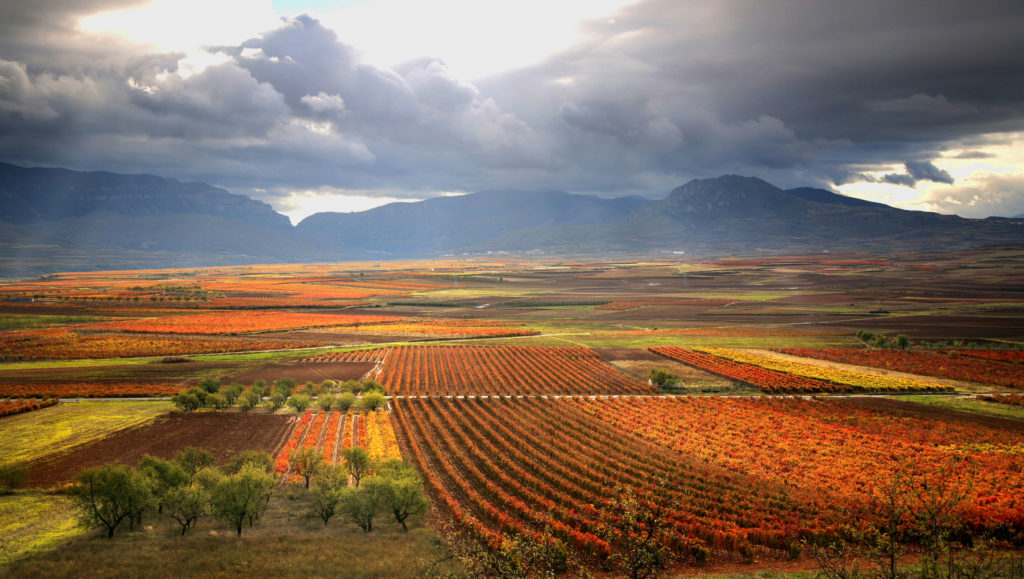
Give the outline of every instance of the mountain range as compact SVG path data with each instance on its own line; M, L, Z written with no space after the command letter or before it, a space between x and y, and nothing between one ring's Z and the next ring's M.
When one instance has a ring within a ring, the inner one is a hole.
M597 256L672 251L698 255L835 250L888 251L968 248L985 244L1024 244L1024 219L1006 218L970 219L919 211L907 211L814 188L781 189L758 178L731 175L690 181L658 201L639 197L604 198L553 191L496 190L410 203L394 203L358 213L318 213L295 226L265 203L212 186L153 176L21 167L0 162L0 275L7 277L83 269L178 267L230 264L428 257L453 254L499 252Z

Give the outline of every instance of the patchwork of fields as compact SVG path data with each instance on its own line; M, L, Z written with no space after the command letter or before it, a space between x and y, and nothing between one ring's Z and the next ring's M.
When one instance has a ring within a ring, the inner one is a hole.
M146 454L166 458L190 446L210 450L220 464L242 450L269 452L281 486L299 481L291 457L309 448L326 464L341 464L344 450L363 447L374 461L403 460L417 468L432 504L429 525L441 534L453 524L460 538L499 553L522 539L563 546L570 569L608 570L635 548L622 528L624 504L635 498L664 516L657 533L675 570L746 564L816 566L810 549L854 532L884 526L884 493L899 483L934 501L919 489L941 487L956 497L957 530L1012 550L1024 543L1024 419L1018 392L1024 388L1024 286L1014 268L994 267L968 280L959 274L964 256L952 254L943 262L921 256L885 261L860 256L645 264L401 263L231 268L191 271L85 273L0 285L0 315L12 318L0 337L0 465L29 464L28 489L0 498L0 528L17 528L18 541L1 554L0 565L85 532L72 526L68 501L47 492L68 485L83 468L112 463L135 465ZM857 336L861 328L897 328L908 335L897 349L895 334L872 346ZM387 392L381 409L363 408L378 388ZM189 392L197 397L198 410L170 404ZM161 400L70 401L74 399L153 397ZM46 504L62 515L45 525ZM997 254L1014 264L1021 256Z

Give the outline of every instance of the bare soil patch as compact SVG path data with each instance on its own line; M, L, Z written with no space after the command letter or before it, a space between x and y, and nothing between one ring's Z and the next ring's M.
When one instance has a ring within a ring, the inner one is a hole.
M867 408L903 415L912 415L943 420L976 424L993 428L1018 432L1024 432L1024 422L1007 418L980 414L913 402L909 400L873 396L856 396L845 399Z
M594 350L602 361L607 363L619 360L636 360L659 361L664 358L645 349L625 348L603 348Z
M134 465L146 454L164 458L172 458L174 454L190 446L198 447L212 452L219 463L244 450L256 450L274 454L284 444L296 421L296 416L271 414L202 413L172 413L138 428L123 430L96 442L79 447L67 454L42 459L32 464L28 485L38 487L54 486L70 481L85 468L101 466L112 463Z
M250 384L260 379L270 383L281 378L291 378L300 383L309 382L320 382L326 379L335 380L356 380L360 379L376 366L371 362L295 362L286 363L269 364L243 374L230 376L229 381Z

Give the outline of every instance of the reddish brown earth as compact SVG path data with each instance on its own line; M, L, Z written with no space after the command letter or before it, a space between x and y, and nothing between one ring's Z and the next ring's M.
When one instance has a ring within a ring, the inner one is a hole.
M846 398L846 400L867 408L903 415L912 415L943 420L970 423L998 429L1020 432L1024 432L1024 422L1012 419L986 415L923 404L916 403L910 400L905 400L883 397L857 396Z
M212 452L220 463L243 450L255 450L275 454L286 441L296 421L296 417L287 415L200 412L202 413L172 413L140 427L120 431L104 439L75 448L66 454L42 459L32 464L29 480L29 486L41 487L54 486L71 481L82 469L114 463L134 465L146 454L164 458L172 458L174 454L190 446L201 448Z
M228 381L250 384L261 378L269 384L280 378L291 378L300 383L311 382L318 383L326 379L335 380L358 380L375 367L375 363L370 362L297 362L289 363L269 364L255 370L242 374L230 376Z

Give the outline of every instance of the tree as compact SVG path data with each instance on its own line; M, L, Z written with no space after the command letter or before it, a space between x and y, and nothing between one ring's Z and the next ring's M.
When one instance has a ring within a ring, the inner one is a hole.
M901 350L908 350L911 348L911 344L910 339L905 335L901 334L896 337L895 343L895 347Z
M306 490L310 485L310 480L319 470L323 465L323 459L321 454L315 447L303 447L298 449L292 453L289 459L289 466L293 472L304 478Z
M171 400L174 405L185 412L190 412L199 408L203 404L200 400L193 392L187 391L183 391L174 395Z
M280 378L273 383L273 390L274 394L280 394L283 398L287 398L289 396L296 385L296 380L289 378Z
M229 405L234 404L245 390L245 387L239 383L232 383L221 392L227 401Z
M495 548L480 536L458 525L448 524L440 531L445 547L445 556L434 562L431 567L450 559L455 559L460 563L463 573L469 577L553 577L567 570L568 553L564 543L552 536L550 530L532 535L518 535L504 538L499 548ZM429 568L424 575L430 576L434 570Z
M373 522L381 505L381 487L376 479L369 478L364 485L356 487L346 487L341 491L340 509L365 532L373 532Z
M374 392L370 392L363 395L360 400L360 405L365 408L373 410L384 408L387 404L387 400L384 395L375 391Z
M187 447L176 454L174 460L178 463L188 476L192 477L197 471L214 463L214 456L211 452L195 447Z
M202 516L207 513L211 499L210 493L201 485L197 483L171 488L163 498L165 513L181 525L181 536L185 535L187 530Z
M294 408L296 412L301 414L304 411L311 405L312 401L311 397L306 394L297 394L288 398L286 404L290 407Z
M268 407L270 408L271 412L275 412L281 408L284 404L286 398L281 394L276 392L270 396L268 400Z
M679 380L674 374L658 368L653 368L650 372L649 377L652 384L663 390L675 386Z
M326 393L322 394L318 397L317 404L322 410L326 411L330 411L335 404L336 399L332 394Z
M351 392L345 391L335 399L335 407L344 412L347 412L353 405L356 399L355 395Z
M189 477L180 464L147 454L141 460L139 464L139 470L142 474L150 479L157 506L158 513L162 513L166 500L167 493L172 489L185 485L189 482Z
M423 489L422 479L415 469L401 460L389 460L378 468L378 479L381 483L381 491L380 498L382 507L387 509L393 513L397 521L402 525L403 531L408 531L406 520L413 515L420 515L426 512L429 504Z
M348 479L348 473L338 465L327 465L313 484L311 495L314 511L324 522L326 527L330 518L336 514L344 492L347 487Z
M258 398L262 399L263 394L266 387L266 382L262 379L258 379L251 385L250 389Z
M275 480L273 476L252 465L248 465L236 474L225 476L217 483L211 495L211 502L214 514L227 522L241 535L246 520L252 526L255 520L262 515L270 498Z
M107 532L107 537L112 538L115 530L126 518L131 522L153 496L147 479L130 467L119 465L86 469L79 474L76 485L71 492L83 520L87 525L104 528Z
M199 383L199 387L205 391L210 394L219 392L221 385L220 379L206 378Z
M386 387L382 384L373 380L364 380L361 385L361 388L364 393L377 392L383 395L386 394Z
M206 400L206 404L211 407L218 411L229 406L227 398L223 395L219 393L213 393L208 395Z
M252 465L257 467L268 473L272 471L274 462L273 457L268 453L255 450L246 450L235 455L222 469L225 474L234 474L242 470L242 468L248 465Z
M360 447L351 447L343 451L343 461L350 474L354 480L356 488L358 487L363 476L367 473L371 466L371 460L366 450Z
M245 391L238 398L238 405L242 413L247 413L258 405L260 401L260 397L251 391Z

